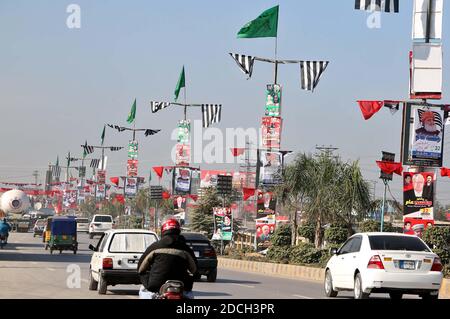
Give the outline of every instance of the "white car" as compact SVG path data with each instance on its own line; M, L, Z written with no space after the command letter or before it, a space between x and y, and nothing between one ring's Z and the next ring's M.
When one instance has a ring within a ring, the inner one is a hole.
M158 240L158 236L153 231L134 229L121 229L119 230L112 230L106 231L96 246L90 245L88 248L94 251L90 264L89 290L98 290L98 294L106 294L108 285L125 284L140 284L139 276L137 272L137 265L140 258L145 251L150 245Z
M77 226L77 232L84 232L88 233L89 231L89 222L88 218L76 218Z
M111 215L94 215L90 224L89 225L89 235L90 239L97 235L101 235L106 231L112 229L114 224L113 219Z
M392 233L360 233L352 236L343 244L339 250L332 249L333 256L326 265L324 288L327 297L336 297L340 290L353 290L356 299L367 299L371 293L389 293L391 299L401 299L404 294L415 294L420 296L424 299L437 299L443 276L440 258L417 236Z

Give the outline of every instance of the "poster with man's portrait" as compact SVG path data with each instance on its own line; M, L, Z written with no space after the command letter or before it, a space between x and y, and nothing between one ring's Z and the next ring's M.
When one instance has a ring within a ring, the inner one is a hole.
M125 182L124 193L126 197L133 197L137 195L138 185L138 178L134 177L127 177L125 180Z
M138 155L138 142L136 141L129 141L128 148L128 159L132 159L133 160L137 159Z
M129 159L127 162L127 176L134 177L136 177L138 174L138 160L133 160Z
M267 84L266 98L265 115L268 116L273 117L277 117L281 116L281 86L277 84Z
M262 120L261 132L262 140L262 147L269 149L275 148L279 150L281 142L281 137L282 121L281 117L263 117Z
M405 234L418 236L418 237L422 238L423 232L430 227L434 227L434 220L427 219L409 218L404 218L403 222L404 224L403 233Z
M98 170L97 173L97 183L100 184L105 184L106 178L106 171L104 170Z
M191 173L190 169L186 168L182 168L176 167L174 173L174 189L176 194L185 194L190 193L191 181Z
M230 207L213 207L214 225L214 232L212 240L232 240L232 212Z
M190 133L191 124L189 120L180 120L178 124L177 138L177 142L183 144L187 144L189 143L189 139Z
M260 151L259 162L259 183L263 185L278 185L282 183L282 153L280 152L264 151Z
M434 219L433 211L434 191L435 174L430 172L414 173L404 171L403 176L404 212L403 210L404 217L411 217L425 219Z
M190 144L177 144L176 147L176 165L187 166L189 165L190 161Z
M258 189L257 194L257 218L266 217L264 216L270 215L274 215L276 212L276 198L274 193L272 192L264 192Z
M95 197L98 199L104 199L106 195L106 188L104 184L97 184L95 188Z
M226 171L220 170L201 170L200 177L201 178L200 185L201 188L216 187L217 187L218 177L218 175L226 175L227 173Z
M410 103L406 106L404 122L403 151L403 165L409 165L431 167L442 167L444 139L444 111L442 107L418 105Z
M256 219L256 236L257 250L258 252L266 249L270 247L271 245L270 239L273 235L275 231L276 224L275 215L270 215L263 218Z

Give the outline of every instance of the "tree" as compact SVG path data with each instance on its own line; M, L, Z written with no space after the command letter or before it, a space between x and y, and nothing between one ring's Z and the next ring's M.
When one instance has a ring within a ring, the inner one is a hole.
M214 230L214 225L213 208L216 207L222 206L222 202L219 198L215 189L209 188L204 191L203 196L199 199L197 207L193 210L190 225L193 230L198 232L202 232L206 234L208 238L212 238Z

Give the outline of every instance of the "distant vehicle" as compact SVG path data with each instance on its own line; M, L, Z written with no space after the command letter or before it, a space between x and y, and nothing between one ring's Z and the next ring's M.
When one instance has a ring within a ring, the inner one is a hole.
M338 250L332 249L333 256L326 265L324 288L327 297L335 297L342 290L353 290L355 299L367 299L371 293L389 293L391 299L401 299L404 294L415 294L420 296L424 299L437 299L443 276L441 260L421 239L415 236L391 233L358 233L349 238Z
M47 220L45 219L38 219L35 223L33 229L33 237L40 236L42 236L44 231L45 226L47 222Z
M88 248L94 251L90 264L90 273L89 290L98 290L98 294L106 294L108 285L127 284L141 284L139 276L137 272L137 265L142 255L149 246L158 240L157 236L153 231L134 229L121 229L119 230L108 230L104 233L96 246L90 245Z
M111 215L94 215L92 220L89 226L89 235L90 239L97 235L102 235L104 232L113 228L114 221Z
M50 238L47 245L52 255L54 250L59 250L60 254L65 250L71 250L75 254L77 253L78 247L77 237L76 222L75 218L68 216L62 216L60 217L55 217L51 219L50 232Z
M80 218L76 218L77 226L77 232L84 232L89 233L89 220L88 218L84 218L78 217Z
M200 279L202 275L206 276L208 282L215 282L217 277L217 268L218 262L216 252L214 248L208 238L202 234L198 233L190 232L184 232L181 234L185 237L187 245L189 245L193 250L198 262L198 272L194 274L194 278L198 280Z

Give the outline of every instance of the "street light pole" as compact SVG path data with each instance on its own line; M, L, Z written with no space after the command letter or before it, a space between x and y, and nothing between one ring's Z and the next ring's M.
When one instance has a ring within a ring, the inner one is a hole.
M382 206L381 221L381 227L380 231L383 232L384 228L384 218L386 202L386 197L387 187L388 181L385 179L383 179L383 182L385 186L384 191L383 202Z

